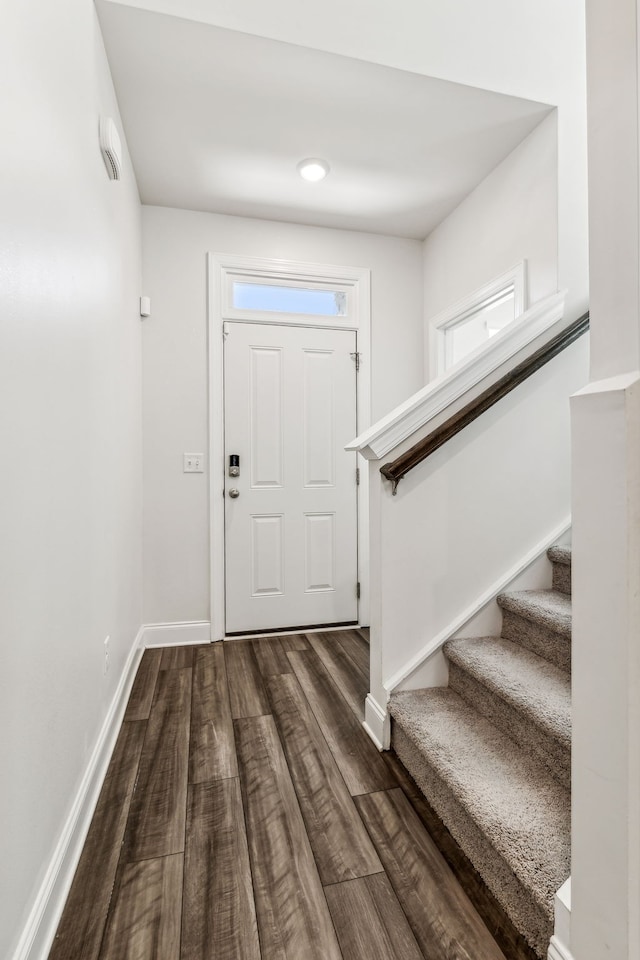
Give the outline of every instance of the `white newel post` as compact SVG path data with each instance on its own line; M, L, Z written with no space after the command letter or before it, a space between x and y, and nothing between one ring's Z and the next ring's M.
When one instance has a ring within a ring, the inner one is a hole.
M570 955L577 960L636 960L640 955L640 369L639 102L638 0L586 0L589 152L591 383L572 399L573 495L573 715L572 886Z

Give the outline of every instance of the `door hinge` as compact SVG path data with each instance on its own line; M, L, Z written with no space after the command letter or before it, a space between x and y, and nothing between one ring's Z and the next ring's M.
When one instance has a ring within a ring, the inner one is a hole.
M356 485L360 485L360 467L356 468Z
M356 372L358 372L360 368L361 353L357 352L351 352L350 357L354 360L356 368Z
M360 599L361 593L361 587L360 582L357 582L356 587L356 595L357 599Z
M226 323L224 323L222 329L222 333L223 341L224 339L225 341L229 334L229 331Z

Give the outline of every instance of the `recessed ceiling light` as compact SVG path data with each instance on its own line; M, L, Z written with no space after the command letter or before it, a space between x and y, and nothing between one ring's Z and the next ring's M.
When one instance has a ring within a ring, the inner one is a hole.
M298 163L297 168L300 175L303 179L312 182L317 182L325 178L329 172L330 168L328 162L319 158L307 158Z

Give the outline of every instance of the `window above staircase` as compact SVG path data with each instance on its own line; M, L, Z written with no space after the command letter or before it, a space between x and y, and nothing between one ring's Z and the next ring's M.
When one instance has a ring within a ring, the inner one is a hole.
M475 350L486 345L488 341L521 316L527 308L527 284L526 261L522 261L511 269L446 309L429 323L431 369L434 376L445 373Z

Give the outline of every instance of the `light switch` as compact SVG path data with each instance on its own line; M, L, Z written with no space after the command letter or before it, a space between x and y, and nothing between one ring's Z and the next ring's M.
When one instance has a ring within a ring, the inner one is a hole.
M183 473L204 473L204 455L201 453L185 453L183 463Z

